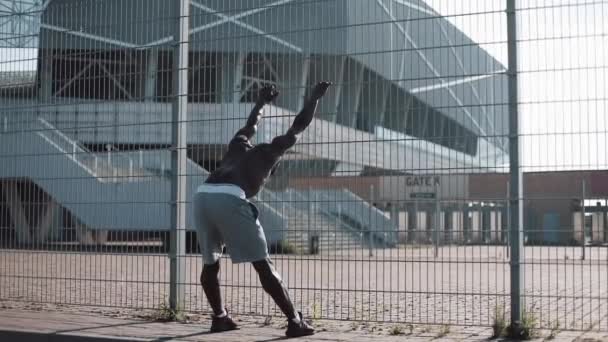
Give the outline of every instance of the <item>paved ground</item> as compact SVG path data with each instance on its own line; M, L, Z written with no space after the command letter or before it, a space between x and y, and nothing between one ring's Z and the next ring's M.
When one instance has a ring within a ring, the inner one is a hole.
M166 323L140 319L112 318L100 315L69 314L60 312L4 309L0 313L0 340L5 341L17 340L22 341L111 341L115 340L140 341L214 341L223 342L236 341L240 342L251 341L275 341L284 339L283 323L257 321L250 318L238 318L241 330L219 334L208 334L208 320L197 321L196 319L187 323ZM462 327L447 329L439 327L403 327L399 330L396 329L397 325L369 325L351 326L346 329L323 328L323 322L316 322L320 329L315 336L296 339L300 341L375 341L380 340L389 342L406 340L411 341L486 341L491 334L491 329ZM608 341L608 334L592 333L560 332L553 335L550 339L557 341L583 341L587 342ZM540 332L545 336L539 336L536 340L547 340L551 332Z
M432 247L424 247L377 250L370 257L368 250L341 251L317 256L274 256L275 262L292 292L297 305L309 317L334 320L348 326L354 322L382 322L424 325L433 324L452 326L492 326L495 309L508 306L510 289L509 280L509 261L504 247L440 247L436 258ZM121 316L130 309L156 309L166 302L168 291L168 260L166 255L111 253L100 250L94 253L55 252L23 250L1 250L0 255L0 299L24 305L35 303L59 304L49 309L70 313L88 313ZM525 252L525 280L527 309L543 328L608 331L608 254L606 248L587 248L585 261L580 260L580 248L552 247L526 247ZM261 289L256 276L249 265L234 265L225 260L221 275L227 307L234 313L264 317L281 315ZM199 256L187 256L185 285L186 295L185 309L191 313L206 312L207 308L198 280L201 264Z
M111 318L100 315L59 313L51 311L14 310L4 308L0 313L0 341L98 341L195 341L222 342L237 341L241 342L256 341L262 342L284 340L282 323L278 324L237 317L241 326L239 331L216 334L208 334L208 320L185 323L165 323L139 319ZM492 332L488 329L459 327L448 330L436 327L404 327L397 336L394 325L365 326L349 327L348 330L332 328L320 328L319 333L314 336L296 339L300 341L335 341L368 342L381 340L386 342L407 340L414 341L486 341ZM550 338L556 341L583 341L587 342L608 341L608 334L560 332ZM548 339L549 332L544 332L544 336L536 338L539 341ZM323 326L322 322L318 322L317 326Z

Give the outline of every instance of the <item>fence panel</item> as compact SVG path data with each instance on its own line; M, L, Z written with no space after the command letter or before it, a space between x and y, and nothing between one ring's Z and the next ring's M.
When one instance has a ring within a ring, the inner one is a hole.
M606 165L607 119L606 110L606 41L608 5L605 1L539 1L517 1L518 11L519 78L520 92L519 100L522 123L521 149L523 157L526 245L523 254L526 317L538 320L540 326L557 329L604 330L608 329L606 282L608 262L606 251Z
M606 311L608 177L605 69L608 3L601 1L561 0L515 1L516 39L509 41L506 0L184 0L188 11L178 15L179 1L147 0L101 0L1 1L0 21L0 300L94 307L149 309L178 304L186 311L209 312L199 281L202 262L194 225L192 197L210 173L217 169L233 135L243 126L263 86L275 83L281 95L265 108L253 144L267 143L287 130L318 82L328 80L334 83L318 104L316 117L276 169L262 191L251 201L258 207L272 258L304 316L335 320L490 326L510 312L512 248L513 204L522 203L524 246L521 250L523 317L537 319L540 327L608 330ZM251 265L231 263L229 249L221 261L222 295L232 314L278 316L281 312L264 292ZM513 195L511 188L510 142L519 137L523 193ZM509 117L518 110L521 134L510 135ZM189 34L177 35L179 18L188 20ZM512 47L516 47L519 66L508 71ZM517 82L518 96L509 98L509 77ZM185 183L185 204L177 194L175 185ZM186 75L187 89L179 90L179 71ZM177 54L181 46L188 62L179 66ZM175 139L185 128L185 142L180 146ZM179 152L186 153L186 162L176 163ZM184 203L185 218L176 214ZM169 295L184 290L181 299Z

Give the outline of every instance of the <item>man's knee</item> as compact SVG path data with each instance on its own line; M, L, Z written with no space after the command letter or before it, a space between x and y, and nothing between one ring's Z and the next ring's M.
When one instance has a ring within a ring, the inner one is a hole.
M204 286L214 284L218 282L218 276L220 268L219 263L219 261L215 263L210 265L205 264L201 273L200 280L202 285Z
M265 259L261 260L252 262L252 264L254 268L258 273L264 270L268 265L269 264L267 259Z
M269 281L276 280L280 282L282 281L280 276L274 267L270 259L266 259L258 261L252 263L254 268L258 274L263 286Z
M261 276L263 275L268 276L273 274L274 273L274 268L272 262L268 259L264 259L262 260L256 261L252 263L253 266L257 273Z

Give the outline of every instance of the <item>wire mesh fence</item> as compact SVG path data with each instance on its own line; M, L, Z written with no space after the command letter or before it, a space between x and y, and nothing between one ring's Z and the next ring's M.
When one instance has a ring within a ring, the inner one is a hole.
M511 1L499 0L235 0L147 1L80 0L1 1L0 6L0 300L74 305L155 309L167 301L187 311L209 311L199 280L202 261L194 227L192 197L210 173L218 167L233 135L244 123L262 87L275 83L281 94L265 111L254 140L259 144L285 132L318 81L334 82L327 95L320 101L315 119L252 202L258 207L272 258L303 314L321 319L429 324L490 326L512 313L543 328L608 330L608 278L608 203L606 80L608 1L559 0ZM221 289L231 313L279 316L280 312L262 289L251 265L231 263L228 250L221 262Z

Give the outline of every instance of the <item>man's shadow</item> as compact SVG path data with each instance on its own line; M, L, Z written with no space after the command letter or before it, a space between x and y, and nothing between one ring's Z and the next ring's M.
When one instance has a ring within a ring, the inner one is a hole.
M150 342L160 342L169 341L175 339L187 338L192 337L210 335L220 335L223 333L212 333L208 331L204 331L206 332L194 333L185 335L161 337L153 340ZM256 342L268 342L285 340L289 340L290 338L283 336L282 337L278 337L267 339L259 340L254 341Z

